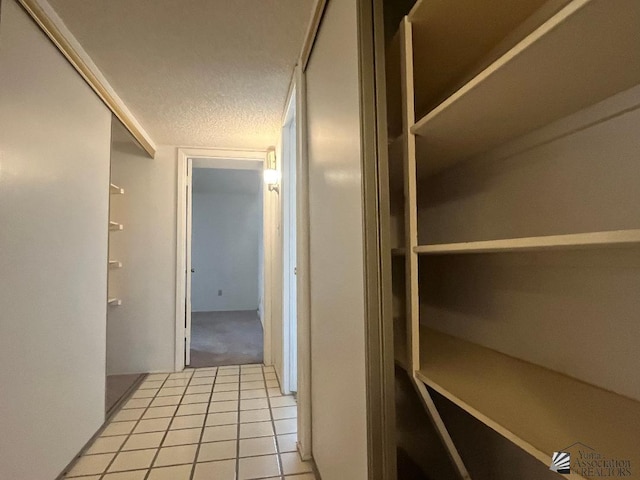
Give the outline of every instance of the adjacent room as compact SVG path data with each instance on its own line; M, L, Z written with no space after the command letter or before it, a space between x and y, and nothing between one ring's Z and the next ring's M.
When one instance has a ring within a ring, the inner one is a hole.
M190 365L194 367L207 367L223 365L263 363L263 331L261 308L262 233L263 229L262 208L262 178L258 170L209 168L193 168L191 276L191 320Z

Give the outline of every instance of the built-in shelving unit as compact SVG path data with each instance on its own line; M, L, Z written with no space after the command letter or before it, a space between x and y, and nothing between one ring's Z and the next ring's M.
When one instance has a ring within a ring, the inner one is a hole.
M108 297L108 305L111 306L118 306L122 305L122 300L119 299L114 297L110 297L109 299Z
M637 126L640 122L640 1L631 0L523 0L514 3L491 0L461 0L457 2L419 0L386 50L388 102L389 174L394 343L396 363L409 371L462 479L468 473L431 397L434 390L548 466L552 453L579 443L589 445L603 455L640 465L640 362L636 346L640 341L636 324L640 284L640 198L636 193L640 178ZM593 473L581 472L571 478L595 478Z
M110 194L115 195L123 195L124 193L124 189L112 183L110 185Z

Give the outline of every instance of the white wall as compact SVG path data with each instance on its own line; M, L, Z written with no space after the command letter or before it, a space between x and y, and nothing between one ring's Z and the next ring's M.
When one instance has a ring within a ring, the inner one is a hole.
M110 271L111 294L122 298L122 306L109 308L108 322L107 361L109 374L167 371L174 371L175 319L176 200L176 168L177 151L176 147L162 146L158 148L155 159L149 159L129 138L114 142L112 156L112 182L125 189L125 196L112 196L111 217L124 225L124 231L111 233L110 253L111 259L123 261L123 269Z
M227 192L215 193L194 191L193 198L192 236L192 268L196 270L192 276L192 312L247 310L257 310L259 302L259 245L262 235L262 211L261 192L257 191L253 194ZM257 177L251 170L246 172ZM194 169L194 179L198 172ZM217 294L222 290L222 295Z
M313 454L323 480L363 480L367 478L367 440L366 417L364 290L363 279L363 234L357 33L356 0L335 0L328 3L307 71L307 98L310 213L312 400Z
M2 0L0 19L0 235L0 478L15 480L54 479L104 422L105 348L107 273L107 240L110 128L111 116L107 109L14 0Z

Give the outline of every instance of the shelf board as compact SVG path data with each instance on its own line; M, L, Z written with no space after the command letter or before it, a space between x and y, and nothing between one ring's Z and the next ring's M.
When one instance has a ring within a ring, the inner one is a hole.
M404 194L404 161L403 157L405 136L401 135L389 143L388 151L389 175L389 184L391 192L398 192Z
M112 183L110 185L110 193L116 195L120 195L124 194L124 189Z
M567 376L466 341L422 327L420 332L421 356L420 370L415 373L418 379L529 453L548 465L552 454L577 442L585 444L610 458L630 460L633 468L637 470L640 460L640 402L622 396L588 384Z
M397 257L405 256L406 254L406 249L403 247L399 247L395 248L392 248L392 256Z
M111 306L118 306L122 305L122 300L114 297L110 298L108 298L108 305Z
M573 0L415 124L410 130L418 136L419 169L421 174L431 173L488 150L634 86L640 82L640 3L636 0Z
M119 231L123 230L123 225L113 221L110 221L109 224L109 230L114 231Z
M573 234L519 238L430 245L421 245L414 248L414 252L419 254L430 255L501 252L516 251L551 250L593 248L611 248L631 246L640 244L640 229Z
M122 262L113 260L109 260L108 264L111 269L119 269L123 267Z

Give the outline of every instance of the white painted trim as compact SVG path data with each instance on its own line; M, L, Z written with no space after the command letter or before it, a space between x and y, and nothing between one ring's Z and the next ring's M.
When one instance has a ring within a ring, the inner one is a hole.
M304 460L310 460L312 456L311 391L311 339L310 316L310 277L309 246L310 233L309 210L308 157L307 153L306 80L302 65L298 64L294 72L296 91L297 155L297 217L296 221L297 229L297 314L298 386L297 396L298 402L298 449L301 456Z
M310 57L320 25L327 4L327 0L315 0L312 16L308 26L298 63L304 73L305 71Z
M64 56L105 104L121 122L148 154L153 158L157 149L154 142L125 104L84 49L51 6L46 0L18 0L28 13Z
M201 168L245 169L249 166L253 169L261 169L265 158L266 150L258 150L218 149L196 148L178 148L177 169L177 196L176 241L176 319L175 354L174 367L175 371L182 371L185 367L185 309L186 275L181 274L187 270L186 254L187 250L187 203L186 188L192 181L186 174L190 159ZM264 352L265 364L270 358L270 317L265 313L264 324ZM269 221L264 217L265 232ZM263 237L263 243L266 252L266 237ZM231 166L230 161L236 163L235 167ZM262 292L264 299L266 294Z

